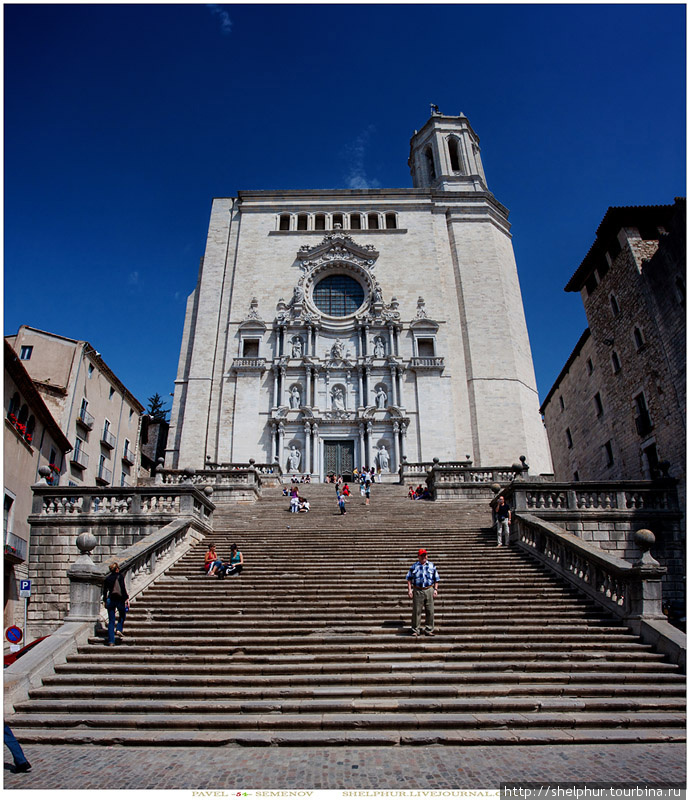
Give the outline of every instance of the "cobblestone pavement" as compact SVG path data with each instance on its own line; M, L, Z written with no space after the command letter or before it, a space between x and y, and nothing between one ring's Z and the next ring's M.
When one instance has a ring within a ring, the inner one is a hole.
M245 789L498 789L501 782L576 782L587 781L686 784L686 747L681 744L631 744L627 745L513 746L458 746L330 748L256 748L228 747L212 748L60 746L28 745L24 750L34 769L28 774L13 774L10 753L5 748L4 789L156 789L225 790L228 794Z

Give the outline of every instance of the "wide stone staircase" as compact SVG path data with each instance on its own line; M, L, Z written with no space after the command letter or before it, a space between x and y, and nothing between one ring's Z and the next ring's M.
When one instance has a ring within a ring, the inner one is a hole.
M122 641L113 649L95 636L18 706L10 722L21 742L153 745L350 745L680 742L685 740L685 680L678 670L590 602L554 578L516 548L497 548L487 504L437 503L407 500L405 487L376 484L368 508L357 492L347 503L348 514L339 516L333 485L300 486L313 507L309 514L291 514L280 489L265 490L262 500L251 506L220 508L214 513L218 554L227 558L232 541L238 544L246 560L243 575L221 580L204 575L201 568L207 541L190 551L132 605ZM436 606L437 636L413 638L409 628L411 607L404 576L423 545L442 576Z

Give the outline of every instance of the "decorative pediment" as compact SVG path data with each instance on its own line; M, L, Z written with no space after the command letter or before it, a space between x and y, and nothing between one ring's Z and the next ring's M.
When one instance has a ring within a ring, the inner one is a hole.
M348 235L340 231L335 231L326 235L322 242L315 246L303 245L296 255L302 269L306 271L318 268L323 265L335 262L344 263L369 270L373 269L380 253L371 245L361 245L357 243Z
M417 310L415 318L410 322L410 328L418 330L425 330L434 331L438 330L439 326L436 322L429 317L426 311L426 307L424 299L420 296L417 302Z
M239 330L247 330L266 331L266 326L258 312L258 300L254 297L251 301L249 310L243 322L239 326Z

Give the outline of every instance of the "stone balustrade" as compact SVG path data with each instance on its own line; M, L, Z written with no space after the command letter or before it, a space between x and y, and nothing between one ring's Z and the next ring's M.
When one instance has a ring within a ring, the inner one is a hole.
M526 469L522 464L484 468L471 466L471 461L444 462L434 459L426 475L427 483L433 499L438 501L451 500L469 500L484 499L491 500L495 493L491 486L502 485L512 482L517 475L521 475Z
M172 486L110 487L106 489L92 486L72 487L49 486L44 483L34 484L32 513L28 519L31 529L28 566L33 585L28 611L28 622L33 638L49 633L62 623L70 608L70 591L67 572L77 557L75 542L77 535L87 530L96 537L94 554L99 562L106 562L116 554L136 546L142 540L157 533L166 526L181 519L187 520L198 531L211 533L214 505L210 498L214 489L206 487L203 491L189 482ZM132 565L135 572L146 571L146 566Z
M635 633L654 645L684 668L685 664L685 635L668 624L662 610L662 580L668 571L648 553L656 538L647 531L637 531L636 536L641 555L635 562L631 563L575 536L556 525L524 511L516 511L513 516L510 541L546 566L549 570L570 583L624 623Z
M278 463L258 464L251 460L246 463L218 463L208 462L203 470L183 470L158 468L154 480L155 485L180 485L187 481L196 486L211 486L214 490L214 498L216 502L255 501L260 495L261 486L280 485L282 476L282 469Z

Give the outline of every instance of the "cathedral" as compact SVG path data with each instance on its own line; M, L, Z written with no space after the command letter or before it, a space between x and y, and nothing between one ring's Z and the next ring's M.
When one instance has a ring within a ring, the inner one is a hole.
M481 467L512 465L523 454L533 473L551 473L549 449L539 410L539 400L506 210L487 188L477 136L465 115L446 116L433 107L430 119L411 138L409 164L414 188L292 191L239 191L237 197L215 198L197 284L188 299L166 456L166 467L202 469L207 464L242 463L279 464L284 473L309 474L315 482L362 466L379 468L384 480L396 478L402 463L469 461Z

